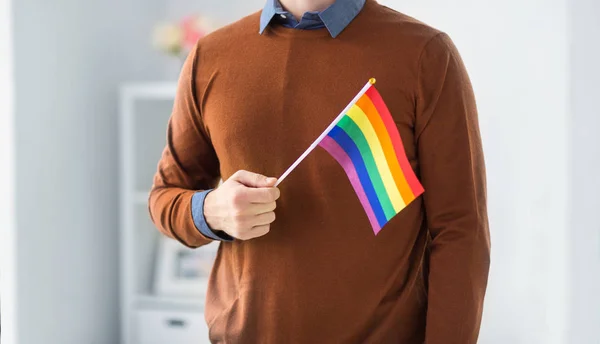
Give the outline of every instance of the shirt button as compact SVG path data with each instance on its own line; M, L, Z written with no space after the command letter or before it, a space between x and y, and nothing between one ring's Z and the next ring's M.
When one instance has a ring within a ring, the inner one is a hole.
M282 14L279 16L283 19L286 19L288 17L286 15Z

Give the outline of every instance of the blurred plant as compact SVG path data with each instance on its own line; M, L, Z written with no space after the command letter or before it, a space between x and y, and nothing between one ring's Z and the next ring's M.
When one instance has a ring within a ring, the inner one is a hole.
M184 59L198 40L213 31L216 27L212 21L204 17L198 16L189 16L184 18L180 22L174 23L160 23L155 27L153 35L153 43L154 47L169 55Z

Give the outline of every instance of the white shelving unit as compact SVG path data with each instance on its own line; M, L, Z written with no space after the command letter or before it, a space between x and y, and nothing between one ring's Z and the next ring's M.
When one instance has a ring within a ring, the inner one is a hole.
M121 301L122 344L197 344L208 343L208 332L204 319L204 298L163 296L155 293L153 280L156 264L157 245L161 235L151 222L147 208L148 194L157 164L165 144L167 123L171 112L176 89L176 83L145 83L123 85L120 90L120 99L121 201ZM216 243L199 249L209 249L216 250Z

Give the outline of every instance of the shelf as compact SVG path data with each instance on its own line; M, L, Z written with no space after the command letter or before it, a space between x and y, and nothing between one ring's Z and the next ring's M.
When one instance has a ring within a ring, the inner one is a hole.
M151 309L166 309L173 310L171 309L186 310L194 310L203 311L204 307L204 299L199 297L191 297L163 296L151 294L137 294L134 300L136 308Z
M126 344L139 343L140 332L149 331L148 326L140 327L140 314L162 314L169 313L178 314L186 312L201 317L204 310L204 296L166 296L154 294L153 287L157 264L157 245L162 235L155 227L148 213L148 198L157 164L165 147L165 133L172 110L178 84L174 82L155 82L153 83L128 83L120 86L120 108L121 202L121 245L120 250L121 260L121 322L122 328L121 343Z

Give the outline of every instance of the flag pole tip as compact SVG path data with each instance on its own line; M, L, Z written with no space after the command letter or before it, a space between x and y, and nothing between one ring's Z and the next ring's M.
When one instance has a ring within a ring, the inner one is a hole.
M370 78L369 81L370 84L373 85L376 83L376 79L374 78Z

